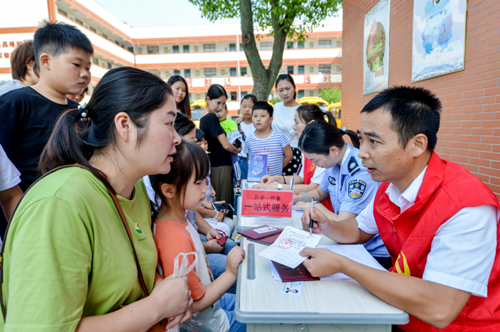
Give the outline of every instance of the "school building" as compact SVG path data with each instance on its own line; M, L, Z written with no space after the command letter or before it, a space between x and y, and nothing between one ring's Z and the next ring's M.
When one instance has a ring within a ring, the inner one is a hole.
M433 91L442 100L443 108L436 152L443 158L459 163L480 179L500 198L500 10L500 2L496 0L467 0L465 47L465 70L425 80L412 84L412 40L414 0L392 0L390 5L389 58L389 86L400 85L411 85L424 87ZM344 0L343 5L344 24L343 31L343 55L342 70L348 74L343 77L342 86L342 124L353 129L358 129L361 117L360 110L375 94L363 94L363 42L365 16L380 0ZM462 188L474 194L473 188Z
M251 72L241 44L241 30L239 25L223 25L141 28L135 28L123 22L92 0L26 0L22 1L7 1L2 4L3 17L0 23L0 80L11 80L9 56L15 46L24 40L33 38L33 34L41 20L47 18L74 25L89 37L95 49L91 67L92 81L89 90L91 92L102 76L110 69L121 66L132 66L149 71L165 80L175 74L182 75L188 82L191 102L205 98L205 94L211 84L216 83L223 85L230 96L228 107L231 115L236 115L241 96L252 91L253 83ZM292 40L286 44L281 72L293 74L298 90L298 97L317 96L319 89L335 87L340 87L342 68L342 23L340 19L314 30L303 44ZM261 58L265 65L269 64L272 55L273 39L265 36L257 42ZM139 2L137 12L141 15Z

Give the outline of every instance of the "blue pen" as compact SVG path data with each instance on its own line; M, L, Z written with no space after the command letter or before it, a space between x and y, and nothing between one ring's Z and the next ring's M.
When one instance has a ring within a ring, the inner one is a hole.
M312 197L311 202L311 210L310 223L309 228L310 232L309 233L309 237L312 233L313 225L313 221L312 217L314 206L314 197Z

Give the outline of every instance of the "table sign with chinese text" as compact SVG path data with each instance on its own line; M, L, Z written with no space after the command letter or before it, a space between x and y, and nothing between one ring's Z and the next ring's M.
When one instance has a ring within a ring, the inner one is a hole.
M241 216L250 216L259 217L257 216L273 217L290 218L292 217L293 195L293 191L269 190L262 190L248 189L242 191L242 209Z

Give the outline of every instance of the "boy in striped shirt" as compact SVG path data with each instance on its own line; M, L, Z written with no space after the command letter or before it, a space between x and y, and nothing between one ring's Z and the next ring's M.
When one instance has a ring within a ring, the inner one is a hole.
M268 175L282 175L283 166L288 164L293 157L293 153L288 139L283 132L271 129L271 125L273 120L273 107L264 101L259 101L252 107L252 122L256 129L254 133L246 138L245 152L248 156L248 161L251 154L263 154L267 155Z

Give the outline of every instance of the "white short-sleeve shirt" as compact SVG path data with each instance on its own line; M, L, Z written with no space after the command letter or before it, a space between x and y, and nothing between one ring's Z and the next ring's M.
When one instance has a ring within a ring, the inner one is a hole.
M465 291L477 296L486 297L488 281L496 254L497 238L497 223L500 217L500 212L495 206L489 205L463 208L439 227L433 239L422 279ZM402 193L391 183L385 192L394 204L400 207L402 212L413 206L419 190L422 184L426 169L425 168L406 190ZM370 203L356 218L359 229L370 234L379 234L373 211L374 205L374 198Z
M21 182L20 176L21 174L7 156L2 146L0 144L0 191L4 191L13 188Z
M311 183L314 183L319 185L321 183L325 173L326 170L327 169L316 166L313 176L310 180L311 180ZM304 179L304 163L303 163L301 168L300 169L299 176Z

